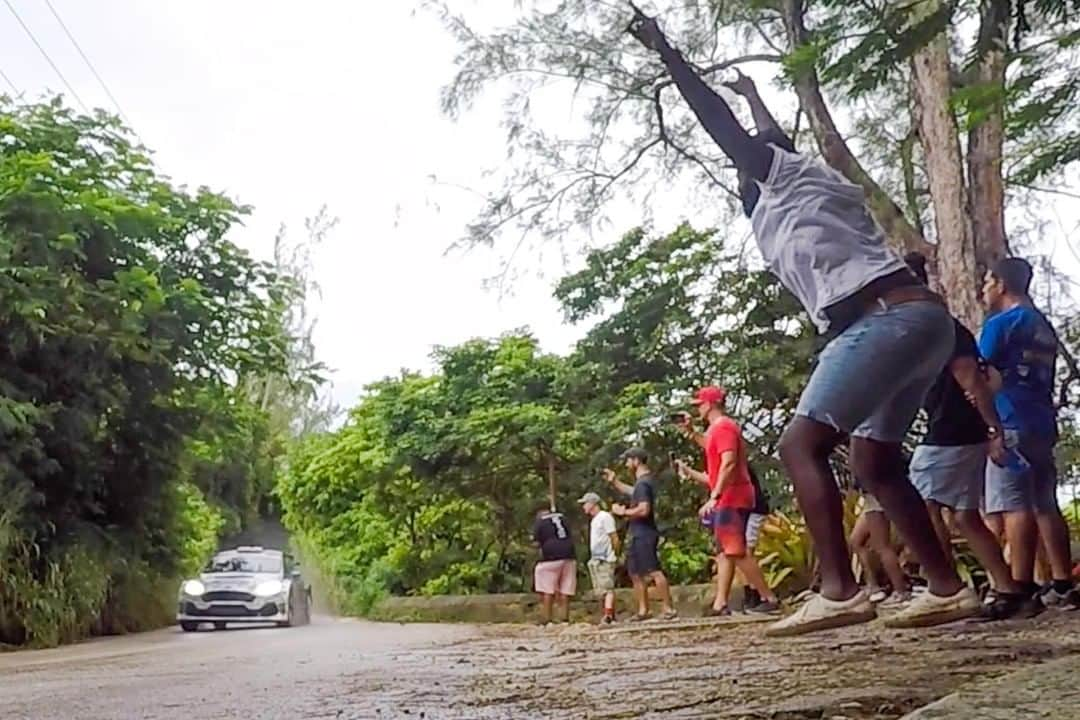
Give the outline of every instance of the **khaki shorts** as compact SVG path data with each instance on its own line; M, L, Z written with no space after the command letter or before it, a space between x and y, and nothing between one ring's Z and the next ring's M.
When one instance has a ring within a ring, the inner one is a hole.
M593 558L588 563L589 572L594 593L598 595L602 595L615 589L615 563L601 559Z

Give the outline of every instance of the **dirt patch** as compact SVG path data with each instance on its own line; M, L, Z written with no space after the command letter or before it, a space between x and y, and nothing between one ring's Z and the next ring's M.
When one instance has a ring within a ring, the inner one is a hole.
M928 631L896 632L877 624L801 638L778 640L765 639L761 623L687 623L608 632L582 624L556 630L504 626L487 630L483 639L394 657L389 669L394 681L377 684L358 676L339 717L513 718L729 718L751 720L895 720L977 678L992 677L1080 649L1080 613L1048 613L1036 620L993 624L960 624Z

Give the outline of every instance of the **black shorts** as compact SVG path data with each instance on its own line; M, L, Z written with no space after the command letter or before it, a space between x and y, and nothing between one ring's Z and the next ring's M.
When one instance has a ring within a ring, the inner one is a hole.
M658 535L631 537L627 551L627 560L626 564L627 572L632 576L643 577L661 569L658 554Z

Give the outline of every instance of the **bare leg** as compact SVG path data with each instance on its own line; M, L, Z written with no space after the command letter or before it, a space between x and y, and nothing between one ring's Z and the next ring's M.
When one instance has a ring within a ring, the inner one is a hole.
M549 594L541 594L541 618L544 623L550 623L552 619L552 609L554 596Z
M729 605L730 592L734 578L735 566L731 559L721 553L716 558L716 565L717 569L716 580L716 592L713 604L713 610L720 610Z
M910 584L907 576L902 568L897 554L892 544L891 531L889 522L884 513L867 513L867 520L869 531L869 542L871 547L877 555L883 569L888 577L894 593L906 593L910 591Z
M1004 541L1004 518L1002 513L989 513L984 515L984 522L987 528L991 533L999 544L1002 545Z
M765 580L762 572L754 556L750 554L736 558L730 558L745 578L749 586L753 587L760 595L762 599L768 602L777 602L777 598L774 592L768 586Z
M853 551L858 558L863 572L863 582L871 595L881 589L878 582L878 578L869 543L870 534L867 513L863 513L857 520L850 537L850 543Z
M852 573L848 546L844 531L842 502L839 490L828 463L829 454L842 438L840 433L827 425L799 415L788 426L780 440L779 451L788 476L792 479L798 503L807 524L818 558L821 577L821 595L827 599L840 601L850 599L860 591Z
M669 584L663 572L657 571L651 575L661 599L662 607L662 612L667 613L673 611L673 606Z
M637 615L644 616L648 614L647 590L644 577L639 576L631 576L634 597L638 606Z
M559 609L561 619L566 622L569 622L570 615L569 606L570 597L565 595L559 594L557 597L557 602Z
M615 612L615 592L605 592L603 599L604 614L607 615L614 616Z
M975 510L962 510L955 513L955 522L962 535L967 539L973 553L990 577L992 585L998 591L1008 593L1018 593L1022 588L1014 581L1002 554L1001 548L991 531L984 522L979 512Z
M1034 567L1038 533L1037 524L1033 513L1028 511L1004 512L1005 535L1008 543L1010 555L1010 565L1014 579L1025 586L1030 585L1034 582Z
M955 559L952 547L951 537L951 533L946 523L942 513L942 506L938 503L934 501L927 501L926 504L928 513L938 539L946 556L955 568Z
M1039 512L1036 516L1039 533L1044 546L1052 575L1051 580L1070 580L1072 572L1071 551L1068 528L1060 511Z
M900 445L895 443L884 443L866 438L853 438L851 445L851 461L855 476L860 479L877 498L909 547L918 559L928 582L930 592L940 597L947 597L959 592L963 585L950 561L946 557L935 533L922 498L908 479Z

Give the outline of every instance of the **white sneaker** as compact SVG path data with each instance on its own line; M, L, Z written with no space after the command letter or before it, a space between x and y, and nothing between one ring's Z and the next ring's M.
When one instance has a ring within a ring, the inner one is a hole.
M886 600L888 596L884 589L877 589L869 594L869 601L876 605Z
M971 588L965 586L955 594L945 597L938 596L928 592L915 595L912 601L903 609L895 615L885 620L884 624L891 628L911 628L928 627L952 622L971 617L979 613L981 606L978 596Z
M861 590L851 598L843 601L830 600L820 595L814 595L793 614L769 626L766 630L766 635L776 637L799 635L824 630L868 622L876 618L876 612L865 591Z

